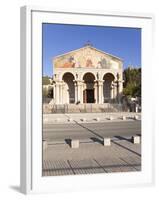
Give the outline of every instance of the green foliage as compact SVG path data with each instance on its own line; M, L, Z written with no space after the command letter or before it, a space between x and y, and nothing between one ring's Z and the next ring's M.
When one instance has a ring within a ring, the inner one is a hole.
M43 97L52 98L53 98L53 89L51 87L47 89L48 88L43 87L42 93Z
M47 97L48 95L48 90L45 88L44 87L42 93L43 97Z
M52 98L53 94L53 89L50 89L52 88L48 86L44 86L44 85L50 85L51 84L49 79L52 79L48 76L43 76L42 79L42 85L43 83L44 88L43 86L42 94L44 98Z
M124 87L123 91L124 95L131 97L141 97L141 68L132 68L128 67L130 68L125 69L123 73L124 79Z
M43 77L42 78L42 84L45 85L49 85L50 83L50 79L49 81L50 77L46 76L45 76Z

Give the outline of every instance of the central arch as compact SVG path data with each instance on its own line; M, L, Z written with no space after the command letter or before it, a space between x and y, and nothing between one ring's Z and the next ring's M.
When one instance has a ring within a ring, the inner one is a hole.
M103 86L103 91L104 103L110 102L114 97L113 96L113 91L112 84L115 78L113 74L109 73L106 73L103 78L104 81Z
M63 103L69 103L67 104L74 103L75 103L75 92L74 81L73 83L74 78L73 74L69 72L67 72L63 75L62 80L63 80L65 84L64 83L63 96Z
M95 97L94 86L95 76L91 73L90 72L86 73L83 77L84 84L83 97L83 103L95 103Z

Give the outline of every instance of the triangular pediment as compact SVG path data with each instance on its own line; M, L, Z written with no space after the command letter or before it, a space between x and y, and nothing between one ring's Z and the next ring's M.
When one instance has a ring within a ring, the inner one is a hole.
M53 63L54 61L54 67L57 68L110 68L112 62L117 62L115 63L121 62L121 59L117 57L104 52L95 48L91 46L85 46L85 47L60 55L54 58Z

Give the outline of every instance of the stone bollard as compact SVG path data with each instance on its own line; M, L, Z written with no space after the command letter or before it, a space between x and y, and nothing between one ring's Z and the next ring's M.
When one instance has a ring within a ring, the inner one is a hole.
M135 144L140 144L140 136L132 136L132 142Z
M86 118L82 118L81 121L85 122L86 120Z
M57 117L56 122L59 122L60 120L60 118L58 118Z
M113 120L113 117L111 116L110 115L109 120Z
M98 117L94 119L97 121L100 121L100 118Z
M122 120L126 120L126 116L122 116Z
M47 143L47 141L45 140L43 140L43 150L46 150L48 146Z
M139 118L138 114L137 116L136 114L134 117L135 120L138 120Z
M104 138L103 141L103 145L106 146L111 146L111 142L110 138Z
M68 121L71 122L74 120L71 118L69 118Z
M71 142L71 148L79 148L79 140L72 139Z

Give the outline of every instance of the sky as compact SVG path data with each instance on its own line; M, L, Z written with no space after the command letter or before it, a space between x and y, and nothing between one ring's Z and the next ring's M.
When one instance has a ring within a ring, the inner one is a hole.
M134 67L141 67L141 28L110 27L106 26L91 26L77 25L55 24L45 24L45 22L42 26L42 37L43 43L42 47L43 53L43 76L47 75L51 77L53 75L53 71L52 60L54 57L82 47L89 41L94 47L105 52L113 55L123 59L124 64L124 68L126 68L130 65Z

